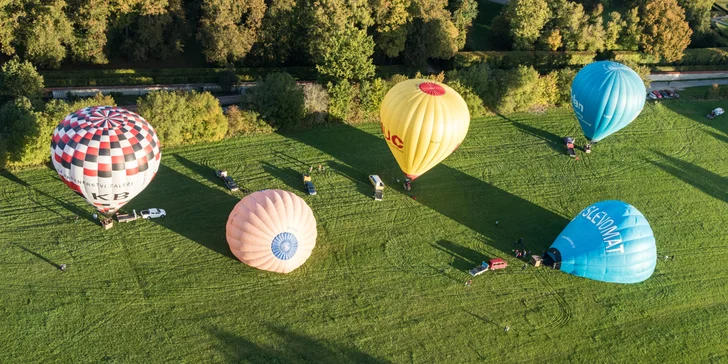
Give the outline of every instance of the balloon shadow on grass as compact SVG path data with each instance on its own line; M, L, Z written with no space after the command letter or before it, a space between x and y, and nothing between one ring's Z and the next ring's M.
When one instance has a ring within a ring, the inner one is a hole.
M557 235L567 224L569 220L542 207L453 168L442 163L414 181L412 194L416 194L418 202L487 237L490 245L505 252L512 250L512 242L521 236L529 243L529 248L539 252L546 249ZM348 173L353 174L352 178L360 179L367 173L362 171L384 171L382 176L386 182L389 176L396 169L400 176L396 163L382 137L373 135L351 125L339 124L333 126L300 132L280 133L286 137L304 143L332 156L352 168ZM400 186L394 186L387 191L404 193ZM500 221L499 226L494 223Z
M728 178L722 176L698 166L667 155L660 152L655 152L665 163L658 161L647 160L648 162L683 181L697 188L706 194L722 201L728 202L728 191L725 186L728 186Z
M53 203L71 212L73 215L78 216L90 221L94 221L92 213L77 206L39 190L16 176L7 170L2 170L0 173L1 176L15 183L32 190L36 194L40 195L53 201ZM57 211L42 203L33 196L30 200L41 207L64 219L69 218L69 222L74 216L65 216ZM58 188L69 188L61 182L59 178L55 177L58 179ZM75 195L79 198L84 199L79 195Z
M225 234L226 224L229 215L239 198L217 188L213 188L187 176L163 164L159 168L155 178L142 193L125 206L126 210L136 209L137 211L152 207L161 208L166 210L168 216L151 221L226 257L235 259L228 247ZM191 171L207 173L210 169L182 157L176 156L177 160Z
M208 331L218 342L213 344L224 357L226 362L275 363L387 363L387 361L377 358L358 349L307 336L293 332L284 327L268 325L268 330L279 339L272 341L278 344L261 344L255 343L245 337L217 328L207 328Z

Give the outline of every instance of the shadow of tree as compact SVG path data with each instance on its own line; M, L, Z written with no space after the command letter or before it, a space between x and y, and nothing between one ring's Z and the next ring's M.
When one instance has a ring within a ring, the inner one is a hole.
M728 191L726 188L728 185L728 177L724 177L688 162L683 161L660 152L654 152L668 163L662 163L658 161L647 160L652 164L683 181L699 189L705 193L724 202L728 202Z
M523 237L533 251L541 251L549 247L554 238L566 225L569 220L526 200L446 165L442 163L418 178L411 193L416 194L418 202L487 237L492 246L506 252L512 249L512 242L519 237ZM365 178L366 174L358 171L364 170L378 173L386 183L392 176L403 176L382 137L375 136L350 125L341 124L304 132L288 132L281 135L306 144L330 155L349 166L356 166L343 173L351 174L352 178ZM394 186L386 190L403 192L400 186ZM501 223L495 226L497 219Z
M553 150L563 154L566 151L563 142L563 138L557 135L541 129L513 120L497 112L496 115L509 122L515 127L521 131L527 134L543 141Z
M430 244L431 246L452 256L454 260L449 264L454 268L461 271L468 271L483 262L489 259L483 254L472 249L459 245L447 240L441 240L434 244Z
M348 347L299 334L279 326L268 325L269 331L280 339L278 345L263 345L255 343L242 336L216 328L211 328L207 331L218 340L217 345L218 350L223 354L227 362L276 363L387 363L387 361L374 357L355 348Z
M140 210L151 207L163 208L168 212L166 217L152 221L211 250L228 257L235 259L230 251L226 241L225 230L227 219L234 206L238 202L239 198L226 192L205 185L193 179L162 164L155 178L140 195L135 198L126 206L127 210L135 209ZM193 171L199 171L203 175L209 174L210 168L202 166L192 161L179 157L177 158L183 165Z
M305 192L303 186L302 173L290 167L284 168L278 167L266 162L262 162L262 167L264 171L279 180L283 182L292 190ZM315 187L315 180L314 185Z
M209 181L222 187L224 187L224 184L221 179L216 176L216 169L208 166L203 165L193 162L186 158L175 153L175 154L170 155L182 165L188 169L203 177Z
M716 133L717 132L707 131L708 134L719 140L723 142L728 143L728 135Z
M719 116L711 120L705 117L705 115L710 113L714 108L721 106L725 102L717 101L693 102L686 100L674 100L674 101L661 103L664 105L675 113L682 115L700 123L715 129L724 135L728 135L728 123L725 119L726 115Z
M357 187L357 191L364 195L368 197L372 197L373 193L373 186L368 182L363 182L368 180L369 174L358 170L349 166L333 161L328 163L328 166L333 172L343 176L355 182Z

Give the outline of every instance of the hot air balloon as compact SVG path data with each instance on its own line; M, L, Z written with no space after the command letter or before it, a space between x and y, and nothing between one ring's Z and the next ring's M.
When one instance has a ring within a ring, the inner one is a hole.
M106 216L110 215L137 195L151 182L159 168L161 156L159 141L154 130L145 119L137 114L121 108L109 106L95 106L78 110L68 115L57 127L54 131L51 143L51 160L60 178L73 190L79 194Z
M608 200L596 203L584 209L567 225L548 250L544 259L545 264L574 275L600 281L618 283L637 283L645 280L651 276L655 268L657 255L655 241L652 229L643 214L630 204L615 200Z
M398 83L385 95L380 108L381 125L387 144L402 170L409 179L413 180L432 168L452 153L464 139L468 131L470 120L469 110L464 100L456 91L444 84L420 79L413 79Z
M643 82L638 74L630 68L620 63L608 61L601 61L589 64L580 70L573 81L571 91L571 98L574 111L585 136L590 143L595 143L625 127L633 121L640 113L644 106L646 90Z
M258 269L281 273L288 273L299 267L309 258L316 243L317 232L316 221L311 209L304 200L293 193L281 190L272 190L268 189L252 193L238 202L230 214L226 227L226 238L232 252L239 260L248 265Z

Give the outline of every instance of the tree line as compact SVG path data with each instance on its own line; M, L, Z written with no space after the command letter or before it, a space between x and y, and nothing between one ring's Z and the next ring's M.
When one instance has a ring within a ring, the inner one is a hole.
M714 0L586 0L578 1L560 0L511 0L499 16L493 18L491 38L499 48L516 50L585 51L601 52L622 50L641 51L661 58L668 62L679 60L691 41L698 45L714 45L716 36L710 27L710 12ZM623 10L604 14L605 6L618 6Z
M219 65L277 66L288 65L315 65L322 75L342 79L361 79L374 75L372 56L385 60L397 58L414 65L423 65L428 58L450 58L465 45L466 34L477 14L477 0L53 0L0 0L0 51L8 56L17 55L41 68L57 68L66 60L83 64L105 64L112 57L121 56L133 61L178 57L185 49L198 50L208 63Z

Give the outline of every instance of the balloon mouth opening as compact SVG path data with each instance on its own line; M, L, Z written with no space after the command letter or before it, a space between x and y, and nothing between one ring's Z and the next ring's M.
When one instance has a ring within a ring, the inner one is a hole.
M545 255L542 258L544 265L551 267L555 269L560 269L562 259L561 254L558 249L554 248L549 248Z
M436 83L430 82L424 82L418 85L418 86L421 91L429 95L434 96L441 96L445 94L446 92L444 88L440 85Z
M271 250L274 256L281 260L288 260L292 258L296 254L298 246L298 242L296 237L291 233L287 232L283 232L275 236L272 241L271 246Z
M419 177L419 175L414 175L406 173L405 172L405 176L411 181L415 181L414 180Z

